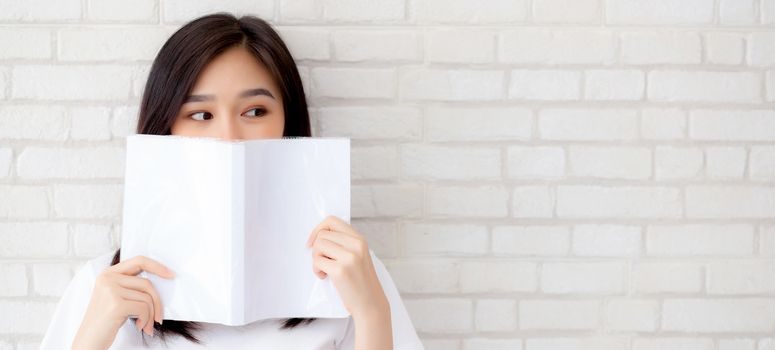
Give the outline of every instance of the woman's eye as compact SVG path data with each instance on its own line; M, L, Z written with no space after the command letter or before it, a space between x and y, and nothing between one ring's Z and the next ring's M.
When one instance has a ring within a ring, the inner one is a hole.
M253 108L246 112L244 115L251 117L260 117L265 115L266 114L266 110L262 108Z
M205 120L209 120L213 118L213 116L211 113L207 112L197 112L192 114L191 113L190 117L195 120L201 121Z

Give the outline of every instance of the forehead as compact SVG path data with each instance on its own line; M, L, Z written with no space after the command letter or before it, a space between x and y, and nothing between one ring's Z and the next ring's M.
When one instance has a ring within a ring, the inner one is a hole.
M220 54L210 61L200 73L192 90L196 94L211 94L218 95L235 93L236 94L247 89L263 87L277 95L277 86L268 70L250 53L244 47L233 47Z

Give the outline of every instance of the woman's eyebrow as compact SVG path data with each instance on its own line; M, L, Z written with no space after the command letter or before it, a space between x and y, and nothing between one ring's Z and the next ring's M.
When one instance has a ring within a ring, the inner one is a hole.
M238 97L242 98L263 95L267 96L273 99L276 99L271 92L266 89L262 88L256 88L243 91ZM184 103L193 102L198 102L214 100L216 96L212 95L188 95L184 101Z

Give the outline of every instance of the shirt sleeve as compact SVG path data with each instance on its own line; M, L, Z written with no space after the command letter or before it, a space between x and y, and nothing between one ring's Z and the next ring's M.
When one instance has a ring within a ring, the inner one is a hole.
M419 338L398 291L389 273L382 262L378 259L374 253L370 250L372 261L379 280L390 305L391 315L391 321L393 337L393 350L424 350L424 347ZM337 349L348 350L354 350L355 333L354 322L350 316L343 337Z
M94 259L87 262L80 268L68 285L59 301L40 346L41 350L69 348L70 347L79 328L88 305L96 276ZM99 258L101 261L105 256Z

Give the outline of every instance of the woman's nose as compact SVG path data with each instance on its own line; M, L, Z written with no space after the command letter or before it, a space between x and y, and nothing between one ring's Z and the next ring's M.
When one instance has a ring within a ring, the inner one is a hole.
M229 116L218 118L215 119L220 119L221 122L217 124L216 138L217 137L224 140L238 140L243 139L243 136L236 118Z

